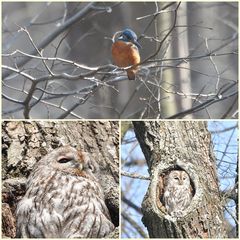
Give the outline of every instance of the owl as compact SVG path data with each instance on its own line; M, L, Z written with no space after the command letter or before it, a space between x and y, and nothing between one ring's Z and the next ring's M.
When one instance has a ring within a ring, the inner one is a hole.
M103 238L114 230L114 226L110 218L109 212L105 204L103 191L94 174L97 170L98 165L94 161L90 161L84 153L78 151L74 148L70 146L65 146L54 150L37 162L34 167L27 181L26 194L18 204L16 212L17 222L17 237L28 238Z
M178 217L182 215L182 211L183 211L189 206L193 196L192 193L192 188L190 183L190 179L188 175L185 171L177 170L172 170L164 179L164 185L163 202L168 214L172 216L176 216Z

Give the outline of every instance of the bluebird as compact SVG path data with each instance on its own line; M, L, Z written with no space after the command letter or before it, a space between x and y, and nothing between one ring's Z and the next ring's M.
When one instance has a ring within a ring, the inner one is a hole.
M115 33L113 37L112 52L112 57L115 64L119 67L126 67L140 63L140 57L139 50L141 47L137 40L137 35L131 29L127 28L122 31ZM138 66L135 66L127 70L128 80L135 80L135 76L138 70Z

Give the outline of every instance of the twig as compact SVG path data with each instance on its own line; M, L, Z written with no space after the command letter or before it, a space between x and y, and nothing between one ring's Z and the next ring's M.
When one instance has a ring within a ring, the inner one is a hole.
M145 176L137 174L138 173L130 173L123 171L121 171L121 175L132 178L135 178L143 180L150 180L150 177L149 176Z

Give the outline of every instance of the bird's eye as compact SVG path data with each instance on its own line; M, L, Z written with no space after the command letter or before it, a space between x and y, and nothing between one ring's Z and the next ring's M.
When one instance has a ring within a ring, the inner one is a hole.
M59 158L58 161L60 163L66 163L72 160L71 158L61 157L63 158Z
M88 166L91 171L93 172L95 170L93 166L94 165L89 164Z
M178 180L178 177L174 177L175 180Z
M126 38L124 39L131 40L131 36L128 34L123 34L123 38L124 37Z
M132 38L128 35L126 35L127 39L131 39Z

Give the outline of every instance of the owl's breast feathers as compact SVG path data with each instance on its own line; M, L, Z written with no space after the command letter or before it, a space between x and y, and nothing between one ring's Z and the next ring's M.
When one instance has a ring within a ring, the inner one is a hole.
M115 64L119 67L126 67L140 63L140 57L138 49L133 43L129 42L119 41L117 41L113 43L112 48L112 57ZM138 69L138 66L135 66L127 70L128 79L133 80L135 79L135 75Z
M88 179L70 175L65 176L59 171L51 172L49 178L42 178L42 182L37 178L29 184L27 192L18 205L16 215L17 213L17 237L30 238L102 238L114 230L114 226L111 221L110 215L104 201L104 196L101 187L98 183Z

